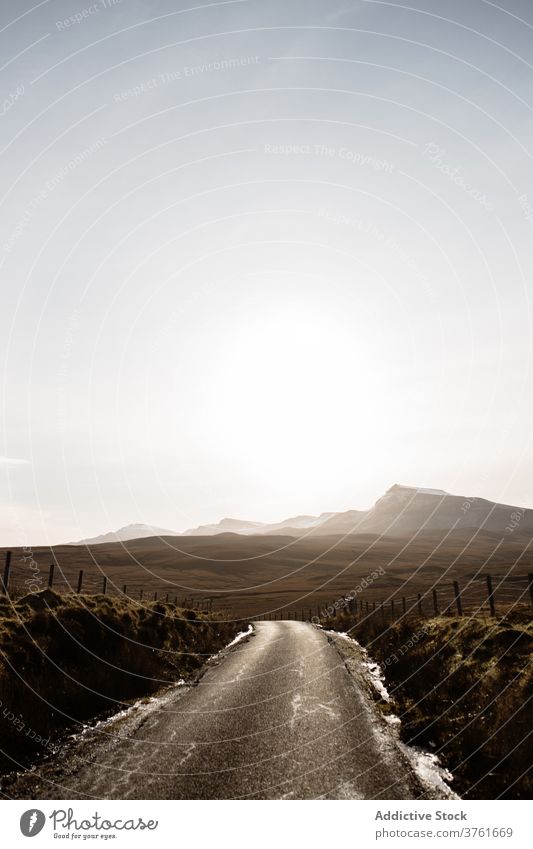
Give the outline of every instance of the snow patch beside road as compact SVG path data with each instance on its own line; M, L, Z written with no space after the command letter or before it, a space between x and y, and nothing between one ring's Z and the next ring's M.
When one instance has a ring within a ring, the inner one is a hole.
M453 781L453 776L440 762L437 755L426 751L418 747L405 744L399 737L401 719L393 713L380 714L388 727L387 731L393 736L396 745L407 759L422 784L431 791L436 794L436 798L459 799L447 782ZM371 659L367 651L360 643L345 632L338 632L324 629L324 633L336 647L352 675L358 680L362 678L370 689L376 691L383 703L389 704L393 701L384 684L385 680L379 664Z

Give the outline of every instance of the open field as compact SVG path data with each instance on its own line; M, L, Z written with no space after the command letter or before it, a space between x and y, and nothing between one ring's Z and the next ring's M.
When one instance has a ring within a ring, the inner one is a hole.
M54 589L76 591L80 569L83 573L83 592L101 592L105 575L108 594L125 594L138 599L142 590L144 599L153 598L156 591L160 600L167 598L200 606L212 598L213 609L221 610L230 618L257 616L278 617L289 612L308 618L354 589L379 569L379 574L367 580L358 597L376 605L394 596L399 604L403 596L416 600L417 593L428 593L423 604L431 606L431 589L437 586L441 608L453 603L453 580L459 580L467 609L486 603L485 575L493 575L496 602L499 607L520 604L531 611L526 575L533 571L533 548L528 537L517 534L502 539L494 534L461 530L443 536L442 532L426 532L404 539L371 535L293 537L220 535L215 537L149 538L122 543L82 546L37 547L30 552L14 548L11 563L10 590L15 593L26 592L33 581L33 590L47 586L50 564L55 563Z

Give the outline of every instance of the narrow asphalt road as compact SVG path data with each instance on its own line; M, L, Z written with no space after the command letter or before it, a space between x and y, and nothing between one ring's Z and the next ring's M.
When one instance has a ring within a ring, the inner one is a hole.
M15 798L206 799L275 798L400 799L424 798L425 792L364 688L358 684L325 634L307 624L286 621L257 623L254 635L211 665L195 686L177 691L155 703L131 728L125 720L116 719L86 741L79 742L61 760L20 778L3 792Z

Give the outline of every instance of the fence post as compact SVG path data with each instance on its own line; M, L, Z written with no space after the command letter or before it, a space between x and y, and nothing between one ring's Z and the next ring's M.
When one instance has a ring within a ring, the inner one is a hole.
M79 572L77 588L77 593L80 594L82 590L83 580L83 574L84 574L83 570L80 570Z
M143 589L141 586L140 591L140 600L144 599L143 598Z
M487 591L488 595L488 599L491 616L496 616L495 606L495 602L491 575L486 575Z
M439 614L439 611L437 593L436 589L433 589L432 591L434 612L436 616L437 615Z
M528 585L531 603L533 607L533 573L528 573Z
M154 593L154 601L157 601L158 599L158 594L156 590Z
M167 592L166 597L166 601L168 604L169 599L169 595Z
M3 578L2 586L2 590L3 594L8 595L9 582L10 574L10 569L12 552L7 550L5 557L5 562Z
M105 575L103 578L103 581L102 592L104 596L106 594L107 586L107 578Z
M419 592L417 595L417 607L419 615L422 615L422 602L421 595Z
M126 596L127 592L127 585L123 585L123 595Z
M49 567L49 571L48 586L51 589L53 586L54 571L55 565L53 562Z
M461 601L459 585L457 581L453 581L453 585L458 617L462 617L462 605Z

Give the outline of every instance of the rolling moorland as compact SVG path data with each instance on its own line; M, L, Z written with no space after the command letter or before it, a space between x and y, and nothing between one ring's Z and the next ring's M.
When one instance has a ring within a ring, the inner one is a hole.
M41 588L46 588L50 563L56 562L54 587L63 591L76 589L79 570L84 570L84 591L91 593L101 592L103 576L108 577L107 592L121 595L125 585L128 596L139 598L142 587L144 598L153 597L155 591L160 598L194 599L194 603L212 599L213 607L237 618L274 614L287 611L307 612L327 605L349 592L381 566L383 573L362 592L363 598L378 602L394 594L411 596L440 582L446 595L450 597L452 580L457 579L471 587L481 587L483 576L490 572L498 581L506 575L504 598L515 598L518 588L526 603L525 574L533 570L533 551L526 541L517 536L503 542L492 534L455 532L445 538L434 532L419 534L412 540L371 535L297 540L280 537L238 537L230 534L215 538L180 538L179 549L172 538L157 538L87 547L62 546L35 548L31 556L38 567L30 569L25 551L13 549L11 580L14 587L23 593L30 579ZM513 582L514 574L522 577Z
M486 501L395 486L354 524L353 512L329 515L320 525L281 532L234 532L145 537L130 539L12 550L11 589L20 593L47 585L50 564L55 563L54 587L62 591L75 590L82 569L84 592L101 592L105 575L108 594L125 594L131 597L160 598L206 606L206 599L229 617L278 616L288 612L307 618L359 586L362 598L375 603L394 597L415 597L437 587L443 604L449 604L453 595L452 581L459 581L466 598L482 600L485 575L491 574L497 587L496 601L528 604L527 574L533 571L533 511ZM364 582L377 570L379 574Z

